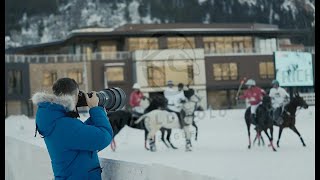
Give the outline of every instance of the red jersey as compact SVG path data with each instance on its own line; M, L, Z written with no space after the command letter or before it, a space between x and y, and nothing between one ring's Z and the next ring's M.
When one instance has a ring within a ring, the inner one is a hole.
M243 99L247 98L249 101L250 105L255 105L259 104L262 100L263 96L266 95L266 92L262 89L256 86L253 87L249 89L245 90L243 95L239 96L240 99Z
M130 95L130 99L129 103L131 107L133 107L140 106L140 102L143 97L143 93L139 91L133 91Z

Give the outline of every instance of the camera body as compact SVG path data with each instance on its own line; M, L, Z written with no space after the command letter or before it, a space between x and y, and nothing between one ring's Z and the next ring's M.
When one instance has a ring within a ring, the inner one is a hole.
M105 108L108 111L115 111L123 108L126 103L126 95L124 91L120 88L116 87L112 88L110 88L104 89L96 93L97 96L99 100L98 105ZM86 98L85 97L84 92L80 91L78 97L78 102L76 106L79 107L87 106ZM92 93L87 93L89 98L93 97L92 96Z

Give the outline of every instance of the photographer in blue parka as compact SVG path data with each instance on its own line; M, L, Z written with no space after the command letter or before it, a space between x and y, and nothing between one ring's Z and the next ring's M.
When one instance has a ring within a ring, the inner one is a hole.
M79 119L77 119L78 115L74 115L78 101L79 87L75 80L68 78L60 78L52 86L53 94L42 92L38 92L33 95L32 100L34 104L38 105L38 109L36 115L36 132L43 136L51 160L53 172L56 180L68 179L69 180L80 180L84 179L97 180L101 180L101 169L97 153L109 145L113 136L113 132L106 112L103 107L98 106L99 99L96 95L96 92L91 92L93 93L91 98L88 97L87 93L84 93L89 110L90 117L84 122Z

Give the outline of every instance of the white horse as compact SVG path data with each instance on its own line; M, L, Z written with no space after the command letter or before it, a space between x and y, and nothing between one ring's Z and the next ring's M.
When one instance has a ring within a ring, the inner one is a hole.
M149 133L148 132L147 138L150 142L150 147L151 151L156 151L155 140L155 135L160 128L175 129L173 128L179 129L183 129L185 133L186 141L186 151L191 151L191 135L190 126L191 126L194 119L194 113L196 109L197 105L200 100L198 97L193 95L184 103L182 105L182 117L184 122L182 128L179 121L179 118L176 113L157 109L150 112L140 117L135 123L137 124L141 121L144 120L144 122L145 126Z

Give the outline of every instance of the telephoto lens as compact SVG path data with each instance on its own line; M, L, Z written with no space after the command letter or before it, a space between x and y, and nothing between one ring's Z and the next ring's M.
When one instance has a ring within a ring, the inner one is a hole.
M98 105L103 107L108 111L115 111L123 108L126 103L126 95L124 91L121 88L115 87L111 88L104 89L96 93L97 96L99 100ZM81 91L80 90L78 97L78 102L76 106L79 107L87 106L86 98L85 97L83 92ZM92 93L88 93L88 98L92 97Z

